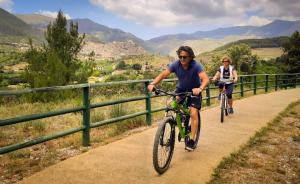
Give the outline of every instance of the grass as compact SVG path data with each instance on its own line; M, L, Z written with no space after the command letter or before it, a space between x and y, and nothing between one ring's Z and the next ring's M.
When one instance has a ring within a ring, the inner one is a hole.
M73 156L87 151L89 148L82 147L82 133L80 132L61 138L57 139L19 150L0 156L0 176L0 183L14 183L23 178L41 170L46 167ZM37 120L29 121L14 125L2 127L0 129L0 147L4 146L30 140L41 136L54 134L53 133L81 126L82 120L82 113L71 113L63 115ZM82 105L81 100L75 99L70 99L59 102L39 103L41 102L31 103L25 103L21 100L16 103L8 103L0 105L0 119L12 118L18 116L33 114L77 107ZM120 139L123 134L139 127L146 126L145 118L141 116L113 124L91 129L91 142L93 147L100 145L106 144L116 139ZM93 123L112 118L144 110L145 108L144 100L93 109L91 111L91 123ZM92 103L97 103L105 101L112 101L120 98L119 95L104 96L98 95L93 95L91 99ZM161 106L165 104L161 102L161 98L156 98L152 100L154 107ZM161 113L157 113L152 116L156 119L161 118ZM134 94L123 94L122 98L132 97Z
M282 48L258 48L254 49L251 49L252 54L254 54L258 55L259 58L264 59L269 59L279 57L283 54L283 52Z
M251 182L261 183L262 180L259 182L256 181L261 179L260 176L265 174L265 176L261 176L265 182L264 178L270 177L269 184L274 178L273 174L266 172L269 170L273 171L276 167L279 174L285 174L286 171L279 168L278 169L276 164L271 162L264 165L265 164L259 163L262 161L255 161L255 155L252 154L257 152L266 156L263 157L265 158L269 157L272 162L277 162L273 160L278 158L282 152L284 159L287 155L286 150L294 148L290 146L287 148L282 148L282 146L287 144L280 143L274 146L269 142L273 139L287 140L286 136L289 132L294 142L300 142L300 134L293 135L292 131L298 132L295 127L291 126L286 119L296 114L300 115L300 111L296 112L294 108L299 107L300 110L300 101L295 102L290 104L290 105L265 127L256 132L254 136L250 138L250 140L237 151L235 151L228 156L224 158L214 170L211 176L210 184L217 183L231 183L235 181L250 183L251 180L243 180L252 176L256 171L251 172L244 176L237 176L236 173L237 172L249 172L248 168L257 168L264 167L260 173L255 176L259 179L255 179ZM297 175L286 180L292 181L296 178L300 179L299 173ZM297 166L291 164L292 169L297 170ZM282 179L282 176L277 176ZM282 158L278 159L282 161ZM242 168L246 168L243 171ZM297 151L295 150L297 156ZM299 116L298 119L299 122Z

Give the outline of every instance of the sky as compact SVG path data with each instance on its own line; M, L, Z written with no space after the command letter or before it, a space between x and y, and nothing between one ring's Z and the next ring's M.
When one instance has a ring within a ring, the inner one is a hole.
M88 18L100 24L113 28L118 28L124 31L132 33L138 37L146 40L155 37L167 34L186 33L190 33L198 31L205 31L223 27L250 25L257 26L265 25L277 19L286 20L300 20L300 0L253 0L249 1L245 0L0 0L0 7L14 14L30 14L35 13L55 17L58 10L62 10L65 14L67 18Z

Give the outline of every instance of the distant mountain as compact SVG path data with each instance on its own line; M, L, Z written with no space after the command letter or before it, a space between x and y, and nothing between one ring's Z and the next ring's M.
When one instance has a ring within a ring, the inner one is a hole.
M108 27L97 23L89 19L74 19L73 21L79 23L79 32L88 34L88 41L100 43L123 42L132 41L146 50L164 54L168 54L172 55L173 51L181 45L186 44L191 44L196 47L197 52L208 51L203 48L203 44L213 44L208 47L212 49L217 46L221 46L239 38L243 39L248 38L263 38L283 36L289 36L296 30L300 30L300 21L290 21L276 20L264 26L240 26L221 28L209 31L199 31L189 34L177 34L160 36L146 41L141 39L130 33L121 30ZM36 28L45 29L49 22L55 20L45 16L35 14L29 15L16 15L22 20Z
M104 42L107 43L115 41L120 42L127 41L131 40L141 45L141 46L145 46L144 40L141 39L130 33L122 31L123 30L111 28L97 23L89 19L72 19L73 22L78 22L79 28L79 32L88 34L99 39L100 42ZM17 16L28 24L40 29L45 29L50 22L54 20L53 18L52 18L37 14L19 14ZM70 21L72 20L68 20L68 24Z
M24 22L14 15L8 12L1 8L0 9L0 35L19 36L27 36L31 35L38 34L38 31L33 28L29 25Z
M259 38L273 37L284 36L289 36L296 30L300 30L300 21L290 21L276 20L264 26L257 27L259 26L240 26L224 28L219 28L214 30L208 31L198 31L194 33L188 34L180 34L166 35L158 37L148 40L148 43L152 46L150 47L156 48L155 52L160 52L164 54L169 54L172 50L172 45L176 45L177 47L181 45L190 41L194 42L198 40L200 41L207 38L212 39L223 39L229 36L247 36Z
M89 19L73 19L73 22L78 22L79 28L79 32L82 33L90 34L96 37L101 41L106 43L116 41L121 42L131 40L136 43L141 44L142 46L145 44L143 40L130 33L122 31L123 30L118 29L110 28L106 26L96 23Z
M290 21L276 20L266 25L260 27L256 27L255 29L251 31L251 34L260 35L258 36L267 37L271 37L286 36L290 36L294 31L299 30L300 30L300 20L296 21Z
M46 28L46 27L50 22L54 21L54 18L53 18L46 16L38 14L16 14L15 16L17 17L26 23L36 28L42 28L42 29Z

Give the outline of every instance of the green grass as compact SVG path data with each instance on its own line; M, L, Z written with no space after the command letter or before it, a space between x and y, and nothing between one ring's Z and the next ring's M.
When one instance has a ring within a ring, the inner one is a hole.
M250 139L245 145L241 146L239 150L232 153L228 156L223 158L221 162L219 164L214 170L211 176L211 179L209 183L213 183L215 181L220 178L220 174L222 171L227 169L231 167L232 163L237 162L238 166L239 165L243 167L247 164L243 161L243 155L242 153L249 148L253 147L258 144L264 141L264 137L267 133L270 129L271 130L274 125L278 125L283 118L287 116L294 107L300 104L300 100L292 103L288 105L285 110L280 113L277 117L267 124L267 126L262 128L258 131ZM293 138L294 141L300 141L300 134L298 135L294 135ZM264 152L263 149L262 152Z

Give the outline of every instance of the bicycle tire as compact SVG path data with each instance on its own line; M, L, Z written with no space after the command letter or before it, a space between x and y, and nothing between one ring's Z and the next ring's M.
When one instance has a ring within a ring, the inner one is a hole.
M228 99L226 95L224 95L225 100L224 105L225 107L224 108L225 116L228 116L229 115L228 110L228 105L229 107L228 103Z
M225 122L224 121L224 117L225 105L225 97L223 95L225 94L222 94L221 99L222 100L221 103L221 123Z
M158 174L163 174L169 167L172 157L174 151L175 139L175 123L173 119L171 118L167 118L162 122L160 123L156 132L153 148L153 164L154 168ZM166 154L165 162L161 164L159 163L160 159L160 156L164 156L159 154L159 148L165 146L169 151L167 155ZM170 132L169 137L167 134L167 140L164 140L164 139L166 127L167 126L171 129Z

